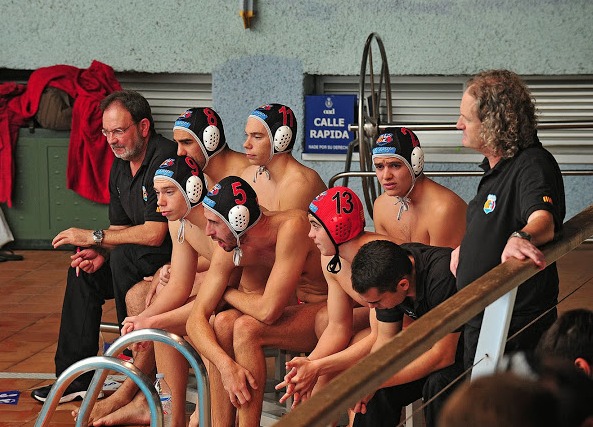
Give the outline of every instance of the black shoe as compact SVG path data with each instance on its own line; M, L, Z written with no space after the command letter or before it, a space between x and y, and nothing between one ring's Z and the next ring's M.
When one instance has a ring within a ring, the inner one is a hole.
M75 400L82 400L85 396L89 385L85 386L77 381L73 381L67 388L62 396L59 401L59 404L69 402ZM54 384L51 384L46 386L35 389L31 392L31 396L35 399L41 402L45 402L50 391ZM101 390L97 398L102 398L104 394Z

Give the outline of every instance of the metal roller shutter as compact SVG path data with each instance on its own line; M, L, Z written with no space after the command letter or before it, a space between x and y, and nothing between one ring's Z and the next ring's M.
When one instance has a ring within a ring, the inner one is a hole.
M456 124L459 114L459 106L467 77L463 76L391 76L394 123L400 125L427 124ZM593 121L593 76L531 76L525 78L536 100L540 123L584 120ZM560 162L571 163L593 163L593 129L566 129L564 130L540 130L539 134L542 141L555 155ZM432 162L460 162L475 161L478 156L460 146L459 131L418 131L418 135ZM316 94L359 94L359 76L315 76Z
M147 99L151 107L156 129L160 133L167 137L172 139L172 128L175 120L185 109L195 107L212 107L212 79L210 75L185 74L160 74L138 73L115 73L123 89L129 89L138 91Z

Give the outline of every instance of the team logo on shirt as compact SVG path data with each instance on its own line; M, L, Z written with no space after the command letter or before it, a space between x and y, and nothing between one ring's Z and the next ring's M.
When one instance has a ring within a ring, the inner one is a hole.
M490 194L489 194L485 203L484 204L483 209L486 214L493 212L496 206L496 195Z
M148 193L145 186L143 184L142 189L142 196L144 201L147 202L148 198Z
M543 196L542 198L545 203L553 204L553 201L551 197L549 196Z

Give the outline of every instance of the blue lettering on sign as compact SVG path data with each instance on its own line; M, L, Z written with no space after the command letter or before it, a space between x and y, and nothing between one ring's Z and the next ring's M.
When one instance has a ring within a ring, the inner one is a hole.
M357 95L314 95L305 97L305 152L310 153L320 153L345 154L351 141L355 139L354 133L348 130L348 126L354 122Z

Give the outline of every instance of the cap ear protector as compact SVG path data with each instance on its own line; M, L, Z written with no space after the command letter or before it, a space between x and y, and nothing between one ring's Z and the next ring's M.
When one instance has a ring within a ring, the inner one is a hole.
M205 194L204 190L206 186L205 179L201 179L197 176L193 175L189 177L186 183L186 193L190 202L191 203L196 204L202 200Z
M253 117L261 121L267 129L269 138L271 143L271 150L270 159L276 154L290 152L295 144L297 131L297 122L293 112L289 107L281 104L266 104L251 112L249 117Z
M212 109L207 107L192 108L185 111L175 122L173 130L183 130L189 133L198 143L204 155L206 163L203 167L204 169L208 163L209 159L217 154L223 149L226 144L226 140L222 121L218 114Z
M238 232L242 232L249 226L250 214L249 210L246 206L242 205L237 205L229 210L228 217L229 223L232 229Z
M341 266L339 255L339 245L353 239L364 231L365 223L364 209L361 201L354 191L347 187L337 186L329 189L318 195L309 205L309 213L317 219L324 227L336 249L336 253L326 268L332 273L336 273L340 270Z
M234 258L235 265L239 265L242 254L240 248L240 237L244 234L257 223L261 216L261 212L256 194L252 187L242 178L235 176L229 176L224 178L211 189L203 200L204 207L212 212L224 221L237 240Z

